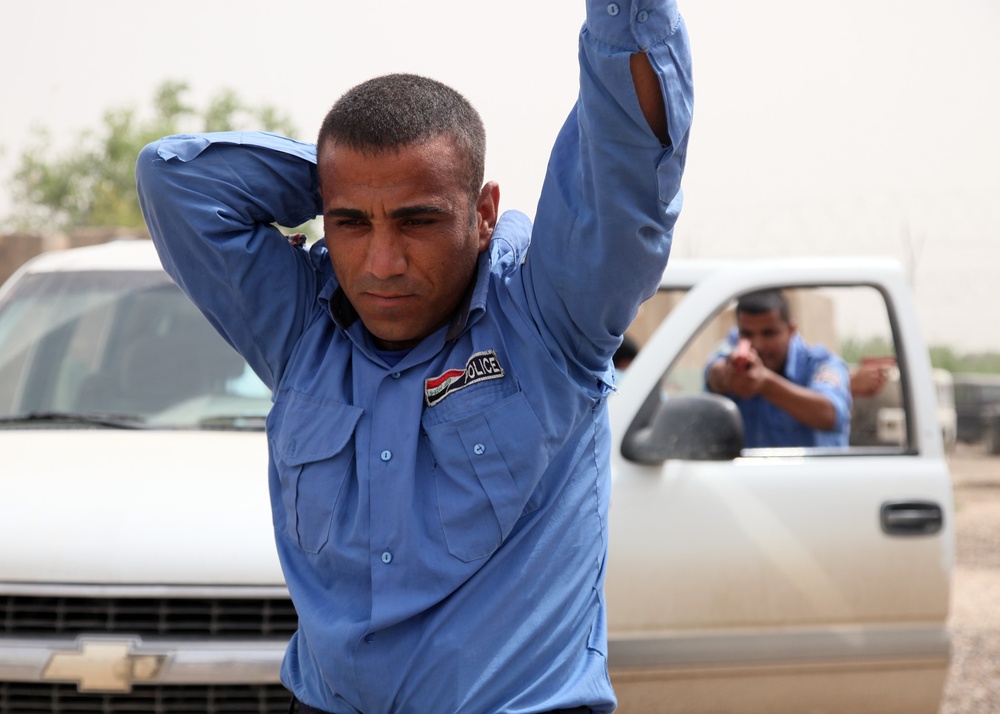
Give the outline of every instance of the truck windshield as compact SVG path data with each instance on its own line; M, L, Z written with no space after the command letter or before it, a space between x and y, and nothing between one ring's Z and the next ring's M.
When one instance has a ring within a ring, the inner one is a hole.
M271 404L269 390L252 372L246 362L223 340L166 275L158 271L66 271L25 275L0 301L0 420L7 426L43 422L99 426L120 423L155 428L261 428Z

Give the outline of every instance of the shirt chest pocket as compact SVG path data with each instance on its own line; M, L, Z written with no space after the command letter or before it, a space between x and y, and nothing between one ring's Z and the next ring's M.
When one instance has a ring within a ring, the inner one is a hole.
M494 405L459 419L429 426L425 430L435 462L434 480L441 523L449 552L461 560L468 562L491 555L509 534L521 516L535 509L530 500L547 465L545 438L540 423L523 394L519 392Z
M284 418L274 442L279 491L278 498L272 497L275 529L306 552L317 553L327 544L330 534L332 517L346 486L354 477L355 451L352 437L363 410L346 404L313 402L303 397L292 396L284 412Z

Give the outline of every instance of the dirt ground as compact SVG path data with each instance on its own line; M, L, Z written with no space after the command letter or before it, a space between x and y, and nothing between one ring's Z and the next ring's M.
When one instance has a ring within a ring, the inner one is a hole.
M956 562L951 599L952 662L939 714L995 714L1000 711L1000 457L986 455L980 447L960 444L949 460L954 484L956 540Z

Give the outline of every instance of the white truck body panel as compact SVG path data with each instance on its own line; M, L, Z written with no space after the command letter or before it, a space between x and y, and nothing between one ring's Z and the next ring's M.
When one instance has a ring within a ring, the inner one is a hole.
M611 404L613 477L607 593L612 677L624 711L667 712L936 711L948 663L947 617L953 556L950 481L938 427L929 360L900 269L881 260L788 260L716 264L702 272L673 264L664 275L664 288L694 286L663 322L631 364ZM917 436L911 449L867 455L860 450L810 455L809 449L777 449L723 461L667 461L659 465L640 465L622 457L621 440L647 396L692 335L739 293L763 288L849 285L871 284L887 296L899 341L896 347L910 386L908 411ZM924 501L941 505L949 525L933 536L889 536L880 528L880 509L885 502Z

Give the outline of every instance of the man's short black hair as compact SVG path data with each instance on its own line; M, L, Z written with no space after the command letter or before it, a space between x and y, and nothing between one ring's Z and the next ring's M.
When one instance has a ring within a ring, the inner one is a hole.
M436 80L413 74L390 74L368 80L354 87L341 96L326 115L318 135L317 146L321 149L326 141L332 140L353 150L377 154L425 141L441 135L451 137L459 151L465 154L467 165L466 179L471 196L477 198L483 183L485 170L485 131L480 115L458 91Z
M787 323L791 322L789 302L783 292L777 289L765 289L749 293L742 296L737 300L736 311L737 317L742 313L758 315L773 311L777 311L782 320Z

